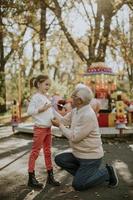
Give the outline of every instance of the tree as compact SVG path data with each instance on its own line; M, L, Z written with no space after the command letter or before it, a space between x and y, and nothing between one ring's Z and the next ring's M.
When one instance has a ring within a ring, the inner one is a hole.
M23 39L26 33L27 29L29 29L33 30L33 36L31 39L32 41L37 34L38 36L38 40L40 37L40 71L44 71L44 54L46 35L48 28L46 31L46 10L42 0L38 1L31 2L27 1L12 0L8 0L4 1L0 1L0 112L5 112L6 110L6 83L5 79L6 75L5 68L8 63L8 67L15 68L15 66L12 67L14 61L16 68L15 74L16 72L17 74L17 70L23 71L23 75L25 76L26 74L24 69L26 69L26 65L22 70L21 68L22 64L24 66L25 62L24 49L26 45L30 40L29 38L29 41L24 41ZM40 27L40 30L38 30L38 23L36 23L38 19L36 16L37 10L41 9L41 15L39 23ZM38 61L33 62L33 68L34 70L34 66L38 63L39 59L38 57ZM33 71L32 69L29 74L32 75ZM33 57L35 52L33 48ZM16 28L14 30L14 27L18 27ZM9 60L11 64L9 64Z
M112 18L117 12L124 4L128 4L132 9L133 5L133 4L132 0L122 0L118 1L110 0L108 2L108 4L106 0L99 0L95 1L95 3L97 7L97 11L95 13L94 8L94 1L88 0L88 1L83 0L75 2L79 5L77 6L82 5L85 11L86 15L87 18L90 25L90 29L89 30L90 34L88 34L88 52L87 56L84 52L81 51L79 47L72 35L68 30L67 26L65 24L63 17L63 10L65 6L66 6L68 1L65 1L63 5L61 6L59 2L60 1L55 0L51 1L46 1L44 0L45 5L54 13L58 20L59 24L67 39L73 48L74 52L75 51L82 61L86 63L88 67L90 66L92 62L97 62L101 61L104 62L106 53L106 48L107 48L110 31L110 27ZM93 17L94 23L92 22L90 18L90 14L86 7L89 3ZM75 5L75 3L72 4Z
M26 32L27 28L23 26L19 27L19 20L22 21L21 14L23 17L22 13L26 13L27 8L25 5L26 2L17 0L6 0L4 1L0 1L0 59L0 95L2 100L2 104L0 104L0 112L5 112L6 110L6 79L5 81L6 73L5 68L7 64L11 67L12 67L13 61L17 59L18 66L22 57L25 44L26 43L21 42ZM10 60L10 64L9 65L9 60ZM15 22L18 21L18 23Z
M115 29L112 32L111 30L110 43L110 48L112 49L112 53L114 57L115 60L116 58L116 51L119 52L117 51L121 52L119 53L122 59L123 59L124 65L123 69L121 69L121 75L120 75L124 85L124 81L125 75L128 79L129 83L128 87L129 87L130 94L132 97L132 92L131 92L133 88L133 17L132 13L129 13L129 19L127 23L129 23L129 28L128 33L125 29L124 23L123 21L121 25L118 19L118 15L116 18L117 25Z
M0 107L0 112L5 112L6 110L6 93L5 76L5 65L9 58L13 52L12 48L6 56L5 57L4 46L4 37L5 33L4 29L3 18L8 11L8 10L3 7L3 3L4 2L0 1L0 100L1 98ZM7 3L10 3L10 1L7 1Z

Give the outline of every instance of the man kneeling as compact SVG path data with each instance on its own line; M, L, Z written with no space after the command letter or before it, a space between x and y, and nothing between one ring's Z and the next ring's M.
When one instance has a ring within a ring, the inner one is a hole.
M79 88L74 91L72 95L74 109L69 113L63 117L56 113L56 119L52 120L53 124L61 129L62 133L69 141L72 152L67 152L59 154L55 157L55 161L57 165L64 169L68 172L74 176L73 180L72 185L74 189L79 191L84 190L107 181L110 187L114 187L118 185L118 180L114 167L106 164L106 167L100 168L101 163L104 155L103 150L99 128L97 118L95 113L89 104L93 96L92 91L87 87L85 88Z

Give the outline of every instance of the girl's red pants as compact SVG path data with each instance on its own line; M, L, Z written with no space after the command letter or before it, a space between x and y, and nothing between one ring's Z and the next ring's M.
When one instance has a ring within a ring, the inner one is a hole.
M51 128L44 128L34 127L34 131L33 142L31 151L28 164L28 170L29 172L33 172L35 168L35 162L38 157L39 153L41 149L42 147L43 149L44 157L46 168L47 170L51 170L53 167L52 168L51 153L52 138L51 135Z

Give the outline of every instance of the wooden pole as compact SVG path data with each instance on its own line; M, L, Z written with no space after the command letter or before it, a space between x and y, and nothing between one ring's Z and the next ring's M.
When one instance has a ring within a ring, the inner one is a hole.
M22 87L21 73L21 65L19 68L18 82L18 102L19 116L19 121L21 121L21 105L22 93L22 89L21 85Z
M122 137L123 133L123 128L120 128L119 131L120 137Z

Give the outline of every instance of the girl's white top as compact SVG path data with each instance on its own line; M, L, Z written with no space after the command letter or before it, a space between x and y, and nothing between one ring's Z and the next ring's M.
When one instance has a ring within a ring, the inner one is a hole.
M37 93L33 95L29 104L27 111L28 115L31 115L36 126L45 127L51 127L52 123L51 124L51 119L53 119L54 115L53 116L53 111L52 107L51 107L45 111L40 113L39 114L38 110L43 107L46 103L49 104L51 103L49 99L44 95L40 93Z

